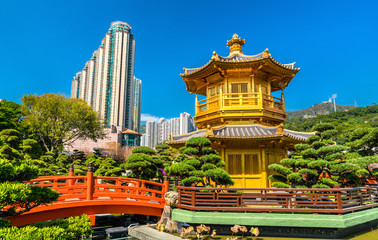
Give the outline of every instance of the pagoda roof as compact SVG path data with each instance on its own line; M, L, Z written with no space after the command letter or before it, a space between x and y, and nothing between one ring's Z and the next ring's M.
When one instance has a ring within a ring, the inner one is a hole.
M304 141L311 136L315 135L315 132L300 132L284 129L280 126L274 127L263 126L258 124L251 125L226 125L218 127L211 128L211 130L207 129L203 129L192 132L187 134L177 135L172 135L171 140L167 144L175 144L184 143L188 140L193 137L207 137L213 139L258 139L275 138L285 136L291 139L298 141Z
M265 51L255 55L245 55L241 53L239 54L235 54L230 56L224 57L217 55L214 51L213 56L213 58L208 63L201 67L195 68L184 68L184 73L183 73L179 75L183 77L185 76L189 76L209 66L213 63L215 62L226 63L234 63L238 62L240 63L257 62L257 61L266 59L269 60L276 65L283 68L284 69L293 71L297 72L301 69L299 68L295 68L295 62L286 64L282 64L277 61L272 57L268 51L268 49L265 50ZM264 56L265 54L266 52L266 56Z
M206 83L206 77L210 76L219 72L223 74L221 70L240 68L248 68L255 67L262 71L268 72L284 79L282 84L273 84L271 91L282 90L287 86L290 81L301 68L295 68L295 62L287 64L283 64L275 60L271 55L267 49L259 54L253 55L246 55L241 51L245 41L234 34L233 38L227 42L230 47L230 55L226 57L220 56L214 51L211 60L202 67L194 68L184 68L184 73L180 74L180 75L184 80L187 86L187 90L192 93L195 93L205 95L204 89L200 90Z

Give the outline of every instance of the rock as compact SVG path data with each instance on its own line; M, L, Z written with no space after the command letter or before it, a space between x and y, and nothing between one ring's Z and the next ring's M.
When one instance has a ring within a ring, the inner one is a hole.
M169 232L177 232L177 222L173 220L172 219L172 207L175 207L178 201L178 193L173 191L169 191L171 192L167 192L164 196L166 201L166 205L164 207L161 217L160 222L164 224L164 228Z
M149 226L143 225L141 226L134 226L129 228L129 236L139 239L148 240L182 240L182 238L163 232L161 232L154 228L155 227L157 226L153 225Z
M166 205L170 206L171 207L175 207L177 205L178 201L178 192L172 191L168 191L170 192L165 193L164 198L165 196Z
M166 205L165 205L161 216L161 220L159 220L165 224L167 224L167 220L170 219L171 219L172 213L172 208L170 206Z

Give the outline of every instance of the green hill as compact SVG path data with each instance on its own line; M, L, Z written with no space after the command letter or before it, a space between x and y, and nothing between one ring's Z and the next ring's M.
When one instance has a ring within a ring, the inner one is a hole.
M322 115L333 113L335 112L333 103L329 102L323 102L325 103L320 103L316 104L309 108L303 110L295 111L287 111L288 117L288 119L297 117L312 118L317 116ZM336 104L336 110L339 111L347 111L357 107L352 106L348 106L340 105Z
M314 125L321 123L330 123L340 129L342 128L345 131L353 131L357 127L378 127L378 105L373 105L371 106L354 108L347 111L339 111L324 115L319 115L313 118L295 117L288 118L284 126L285 128L297 131L311 131Z

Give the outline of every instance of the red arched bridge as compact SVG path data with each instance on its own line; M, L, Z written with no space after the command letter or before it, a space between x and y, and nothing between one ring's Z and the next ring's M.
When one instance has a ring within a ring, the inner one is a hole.
M92 224L94 224L94 215L108 213L121 213L160 216L165 203L164 195L168 190L168 181L161 183L130 178L116 177L99 177L93 176L93 172L90 167L86 176L74 176L72 167L68 176L51 176L39 177L28 182L34 186L46 186L58 191L60 195L57 201L47 205L35 207L29 211L17 216L8 217L14 226L21 226L37 222L86 214L91 217Z

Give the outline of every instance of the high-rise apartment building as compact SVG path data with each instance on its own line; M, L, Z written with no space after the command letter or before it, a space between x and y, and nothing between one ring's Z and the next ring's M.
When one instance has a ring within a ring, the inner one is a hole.
M158 143L158 142L159 124L156 122L148 121L146 124L146 134L144 144L149 147L155 147Z
M171 135L178 135L188 133L197 130L194 120L189 113L183 112L185 113L181 113L179 118L174 118L167 120L163 118L159 119L159 122L155 122L149 121L146 124L146 134L144 134L144 139L146 139L141 142L141 146L155 147L157 144L164 143L164 141L170 140L169 137Z
M82 98L91 105L94 109L100 113L105 122L107 127L116 126L124 127L138 132L140 124L141 83L141 80L134 77L135 40L131 31L131 26L124 22L117 21L112 23L99 48L94 53L81 72L77 73L72 82L71 93L71 98Z
M188 113L185 112L180 114L180 130L179 134L183 134L191 132L195 130L196 128L196 126L194 120L189 113Z
M132 113L133 111L132 120L132 129L137 132L140 132L141 112L141 96L142 82L141 80L134 77L134 83L133 102L133 106Z

